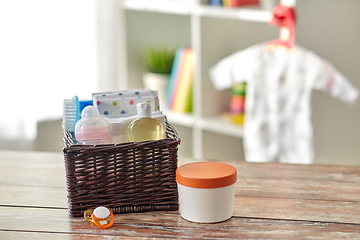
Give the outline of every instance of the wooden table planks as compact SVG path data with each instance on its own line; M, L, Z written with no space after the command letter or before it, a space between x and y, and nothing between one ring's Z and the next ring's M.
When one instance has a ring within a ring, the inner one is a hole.
M169 239L173 238L188 239L199 239L203 238L216 239L246 238L287 239L360 239L360 167L354 166L308 165L295 165L275 163L248 163L240 161L226 161L236 167L238 171L238 180L236 188L234 215L230 220L215 224L202 224L189 222L181 218L178 212L150 212L144 213L115 215L115 225L109 229L100 229L91 226L81 218L72 218L68 216L67 205L65 175L62 154L56 153L22 152L0 151L0 239L115 239L146 238ZM187 159L180 159L180 165L193 160Z

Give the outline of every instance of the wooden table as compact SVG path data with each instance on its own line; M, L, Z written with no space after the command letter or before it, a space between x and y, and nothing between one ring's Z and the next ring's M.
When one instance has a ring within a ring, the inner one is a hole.
M0 239L126 239L140 237L169 239L174 238L187 239L201 238L214 239L246 238L287 239L353 239L360 238L360 167L354 166L312 165L294 165L274 163L248 163L241 161L226 161L237 168L238 172L234 212L234 216L230 220L214 224L204 224L188 222L180 217L178 212L153 212L116 215L114 226L108 229L101 229L91 226L82 218L69 218L67 207L67 196L63 158L61 153L18 152L0 151ZM190 160L179 160L181 164Z

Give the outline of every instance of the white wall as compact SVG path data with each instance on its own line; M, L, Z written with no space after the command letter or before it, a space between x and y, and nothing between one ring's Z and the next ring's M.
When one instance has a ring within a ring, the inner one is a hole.
M356 0L297 0L298 23L296 29L296 38L298 44L311 50L334 65L356 88L360 89L360 29L359 25L360 21L360 1ZM360 164L360 99L353 105L348 105L338 100L333 98L327 93L315 91L313 95L312 104L312 115L314 131L315 158L315 162L320 163L344 163Z

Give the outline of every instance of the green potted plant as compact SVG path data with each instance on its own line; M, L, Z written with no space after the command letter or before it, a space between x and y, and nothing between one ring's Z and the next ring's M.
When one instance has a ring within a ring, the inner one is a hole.
M165 109L167 106L166 100L167 98L167 92L170 76L171 71L175 55L175 50L171 49L167 47L156 47L146 49L145 56L146 71L143 76L144 87L147 88L158 91L160 104L161 109Z

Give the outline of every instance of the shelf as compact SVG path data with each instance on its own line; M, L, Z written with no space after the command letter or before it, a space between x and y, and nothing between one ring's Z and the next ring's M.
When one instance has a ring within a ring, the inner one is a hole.
M156 12L172 14L189 15L193 11L193 7L194 5L189 3L183 2L175 2L156 0L124 0L123 3L124 8L130 10L145 11L152 12Z
M240 127L222 120L221 117L202 118L198 119L189 114L182 114L166 110L165 109L164 113L167 117L168 121L172 124L176 124L181 126L190 127L196 127L200 129L221 134L238 138L241 138L243 135L243 129Z
M201 16L223 18L242 20L247 21L264 22L268 22L271 17L271 12L262 10L258 8L248 9L250 8L230 8L214 6L206 5L202 5L186 2L175 2L156 0L125 0L123 3L124 8L130 10L144 11L151 12L158 12L163 13L185 15L192 15L192 14Z
M222 120L221 117L214 117L210 118L204 118L200 119L197 126L203 130L209 131L221 134L238 138L242 138L243 134L243 129L240 127Z
M271 13L268 11L261 10L257 9L237 8L229 8L219 7L209 6L201 5L203 6L198 6L197 10L200 16L224 18L241 20L245 21L260 22L268 22L271 18Z
M207 5L207 0L123 0L118 3L123 10L130 10L124 16L132 21L127 22L130 35L129 39L141 37L138 41L128 41L128 56L134 56L140 53L140 49L148 44L157 40L173 42L190 45L194 52L199 56L193 78L193 100L194 114L182 114L174 112L170 110L163 110L168 119L169 123L179 126L179 133L184 141L182 146L184 156L191 156L195 159L201 159L209 155L209 148L220 149L225 148L229 157L238 157L242 155L241 148L236 148L230 149L234 142L234 138L241 139L243 136L243 128L237 125L224 121L220 115L216 116L217 112L223 112L223 109L216 109L222 106L216 106L213 111L203 111L208 110L208 106L204 106L209 97L208 93L204 94L206 83L203 78L203 72L207 71L202 64L203 57L214 62L220 60L216 54L213 55L209 46L203 47L202 35L209 36L209 31L213 31L213 28L206 27L209 22L215 22L222 19L236 20L228 22L231 27L237 25L237 21L244 21L259 22L267 24L271 17L271 9L275 2L270 0L261 0L261 7L231 8ZM171 18L170 14L180 21L173 21L162 34L151 35L152 32L147 29L150 24L142 24L142 21L155 20L157 24L163 26L161 20L167 21ZM140 76L135 70L140 67L135 65L135 61L130 61L130 68L134 77ZM261 24L255 24L250 27L261 31ZM151 37L148 40L147 35L138 35L133 33L143 31ZM144 18L135 20L135 16L139 18L141 13L156 13L154 14L144 14ZM228 49L237 49L242 45L234 44ZM189 28L182 29L182 32L176 30L183 27L189 23ZM183 39L178 41L176 34L182 34ZM247 38L256 40L261 37L256 36L252 36ZM215 99L223 96L215 94ZM225 31L232 31L231 28L226 28ZM220 39L222 36L213 36Z
M189 114L182 114L170 111L171 110L165 110L163 111L168 120L171 124L175 124L187 127L193 127L195 123L195 120L193 116Z

